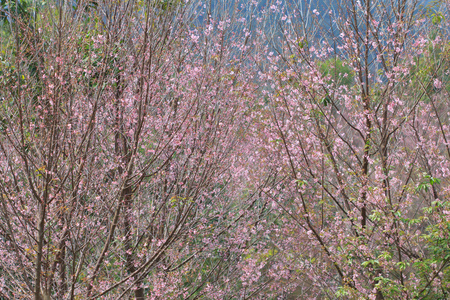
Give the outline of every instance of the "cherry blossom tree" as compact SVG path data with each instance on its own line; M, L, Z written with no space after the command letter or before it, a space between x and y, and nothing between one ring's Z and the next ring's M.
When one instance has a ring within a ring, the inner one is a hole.
M9 299L338 299L448 299L450 275L448 176L450 171L449 128L449 2L442 1L424 9L419 2L408 0L384 1L380 0L323 2L283 1L94 1L1 1L0 97L0 298Z
M225 9L197 2L167 1L100 1L50 2L37 8L29 5L33 23L12 9L4 9L11 31L2 40L1 90L2 95L0 153L1 173L0 296L10 299L74 299L89 299L131 297L139 299L197 298L204 294L217 298L237 292L234 282L240 277L237 264L253 233L242 230L254 220L255 192L244 192L239 187L248 185L243 174L243 141L250 123L247 115L255 100L253 70L247 63L252 48L247 9Z
M287 271L278 281L295 290L294 295L302 299L308 297L358 299L443 299L448 297L449 268L448 235L448 176L450 153L448 149L448 2L435 9L434 13L421 14L418 1L342 1L323 10L302 11L299 7L289 10L280 10L280 17L287 21L280 27L281 34L271 36L274 50L268 53L266 72L266 111L272 115L264 120L267 133L262 141L272 153L272 166L281 180L264 192L279 211L281 220L271 236L279 254L277 269Z

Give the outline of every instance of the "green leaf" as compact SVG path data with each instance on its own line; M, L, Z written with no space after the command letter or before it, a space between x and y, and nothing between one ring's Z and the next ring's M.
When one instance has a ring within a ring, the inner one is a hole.
M397 264L396 264L400 271L401 269L401 271L405 270L405 269L407 265L405 262L397 262Z
M445 21L445 18L441 12L436 13L438 14L432 14L432 22L434 25L438 25L443 21Z
M331 104L331 100L328 94L327 96L322 99L321 102L324 106L328 106L326 105Z
M299 187L301 187L308 184L309 183L305 180L297 180L295 181Z
M303 48L308 46L308 42L305 40L303 39L299 41L298 44L299 48L302 49L303 49Z

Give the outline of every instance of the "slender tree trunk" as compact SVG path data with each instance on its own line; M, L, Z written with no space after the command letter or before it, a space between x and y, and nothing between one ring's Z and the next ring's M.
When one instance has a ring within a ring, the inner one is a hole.
M41 277L42 263L43 251L44 237L45 219L46 211L46 207L45 203L40 205L39 217L38 230L38 240L36 257L35 264L36 264L35 271L35 283L34 300L42 300L41 295Z

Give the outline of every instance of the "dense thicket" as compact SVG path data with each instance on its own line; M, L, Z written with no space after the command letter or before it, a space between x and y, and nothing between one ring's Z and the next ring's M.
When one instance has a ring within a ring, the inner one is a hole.
M321 3L298 1L269 1L263 2L154 0L144 1L1 1L0 12L0 175L0 299L382 299L448 299L450 292L450 227L449 60L448 0L425 5L412 0L340 1Z

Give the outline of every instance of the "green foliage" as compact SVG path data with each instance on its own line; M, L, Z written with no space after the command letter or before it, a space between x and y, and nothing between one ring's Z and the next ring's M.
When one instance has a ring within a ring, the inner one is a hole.
M442 34L438 28L433 28L433 29L428 40L427 48L422 55L414 58L414 64L410 70L411 77L413 86L423 87L422 89L430 96L440 91L433 84L434 79L439 79L442 83L443 87L447 89L450 93L450 86L447 84L450 78L448 71L450 64L450 44L445 44L433 43L434 40L438 39ZM445 18L439 13L432 15L432 24L439 25Z
M308 47L308 43L306 39L303 39L299 41L298 44L299 48L302 49L306 47Z
M25 21L29 21L35 12L36 7L31 0L26 1L22 0L23 1L15 0L0 0L0 21L5 25L11 22L14 22L14 19L17 17Z
M438 25L443 21L445 21L445 18L441 12L437 12L437 13L432 14L432 22L434 25Z
M323 106L327 106L327 105L332 103L331 97L330 97L328 93L323 99L322 97L321 104L322 102Z
M431 218L435 217L437 222L427 227L427 231L422 237L425 244L427 253L426 258L417 260L414 264L415 269L417 270L416 275L420 280L417 289L417 297L423 299L447 299L450 295L450 221L443 215L438 212L450 209L450 202L437 200L433 202L431 206L424 212Z
M332 81L339 85L345 85L349 87L353 84L354 80L354 73L350 66L344 61L336 57L333 57L323 62L319 62L319 69L323 77L331 76L329 83ZM324 105L326 105L328 101L324 101ZM328 98L323 98L326 99Z
M416 191L418 192L423 191L428 192L429 188L430 188L434 185L438 184L442 181L440 179L436 178L433 177L425 173L423 177L425 179L416 187Z
M82 8L87 13L91 11L92 10L96 10L98 7L98 1L88 1L87 4L86 2ZM74 1L73 5L73 9L77 10L78 8L79 10L79 1Z
M154 2L154 6L164 12L172 11L173 10L179 7L182 3L182 1L180 0L155 0Z

